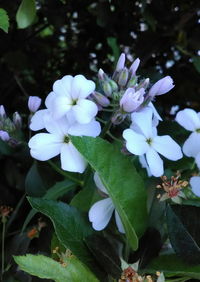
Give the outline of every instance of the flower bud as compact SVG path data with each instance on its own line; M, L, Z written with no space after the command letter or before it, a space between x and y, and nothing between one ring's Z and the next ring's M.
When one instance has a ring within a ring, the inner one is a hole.
M147 78L143 80L138 84L137 89L138 90L142 88L146 89L148 86L150 81L149 78Z
M122 109L124 111L128 113L133 112L135 110L143 103L144 99L145 90L142 88L136 92L135 91L133 88L128 88L125 92L123 96L120 101L120 106Z
M104 81L102 84L102 87L105 94L109 97L112 95L112 88L109 82L108 81Z
M35 113L39 108L41 104L41 100L42 102L41 98L40 98L37 96L30 96L28 100L28 107L30 111L30 112Z
M111 119L113 124L117 125L123 122L126 117L126 115L125 115L119 110L120 111L116 111L112 118L113 119Z
M127 87L129 88L130 87L134 87L136 85L137 81L137 76L133 76L128 82Z
M109 106L110 102L108 98L100 93L95 91L96 92L92 93L92 97L94 101L98 104L103 107L105 107Z
M22 119L18 112L15 112L13 115L13 122L16 127L16 128L20 129L22 126Z
M105 75L104 71L100 68L98 72L98 76L99 80L104 80L105 79Z
M116 82L114 80L110 79L109 82L109 83L111 86L113 92L119 91L118 90L118 86Z
M0 139L4 141L8 141L10 138L9 134L5 131L4 130L0 130Z
M151 97L153 97L157 95L161 95L166 93L168 92L174 87L172 78L169 76L167 76L163 78L156 82L150 89L148 95Z
M121 72L119 75L118 82L119 85L121 86L125 86L128 80L129 73L127 68L125 67Z
M130 74L131 72L131 77L134 76L135 76L135 75L140 63L140 59L138 57L132 64L130 68L129 69Z
M123 69L125 64L125 55L126 54L122 53L119 58L116 66L116 71L119 71Z
M6 118L6 114L5 109L3 105L0 105L0 119L2 119Z

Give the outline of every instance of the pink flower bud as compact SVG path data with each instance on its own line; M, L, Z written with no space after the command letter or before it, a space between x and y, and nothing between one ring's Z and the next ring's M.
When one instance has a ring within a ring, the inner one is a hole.
M8 141L10 138L9 134L5 131L4 130L0 130L0 139L4 141Z
M135 75L140 63L140 59L138 57L132 64L130 68L129 69L130 74L131 72L131 76L135 76Z
M128 112L132 112L138 108L143 102L144 100L144 96L145 92L144 88L142 88L136 92L135 91L133 88L128 88L125 92L123 96L120 101L120 107L124 110L122 111Z
M149 92L149 96L153 97L155 96L164 94L168 92L174 87L173 83L173 79L169 76L167 76L163 78L158 81L150 88Z
M110 102L108 98L100 93L95 91L92 95L92 97L96 103L103 107L105 107L109 106Z
M116 66L116 71L119 71L124 68L125 62L125 55L126 54L122 53L119 58Z
M0 118L5 118L6 116L6 114L5 109L3 105L0 105Z
M42 102L41 98L40 98L37 96L30 96L28 100L28 107L30 111L30 112L35 113L39 108L41 104L41 100Z

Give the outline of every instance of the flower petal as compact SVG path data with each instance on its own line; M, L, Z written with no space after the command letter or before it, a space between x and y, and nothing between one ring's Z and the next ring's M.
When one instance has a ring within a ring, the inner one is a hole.
M200 151L200 133L194 132L192 133L191 133L187 140L185 142L183 146L183 151L186 156L191 157L196 157L196 156Z
M200 150L195 159L195 161L200 171Z
M131 117L132 119L133 124L136 123L136 124L140 129L144 135L144 136L148 138L152 137L152 118L153 112L152 108L148 107L145 108L141 110L142 111L132 113Z
M40 110L36 112L35 113L32 117L30 122L30 126L29 126L32 131L37 131L43 129L45 127L44 122L44 116L47 114L49 114L49 110L47 109L42 109L44 110Z
M71 86L73 79L73 77L69 75L64 76L62 79L55 81L55 83L53 85L53 90L56 94L57 95L58 95L70 96L71 90Z
M161 121L162 121L162 119L157 110L151 101L150 103L149 101L148 107L151 107L153 111L153 115L155 119L156 117L156 120ZM157 126L158 125L158 121L156 125L153 126Z
M152 147L159 153L168 159L175 161L182 158L183 156L181 149L181 148L170 136L166 135L164 136L156 136L153 141Z
M127 129L123 131L123 138L127 141L126 143L126 147L130 153L137 155L142 155L148 151L149 145L148 145L144 136L135 132L131 129Z
M101 131L101 128L100 123L94 120L93 120L89 123L85 124L81 124L77 123L77 122L70 126L68 133L71 135L78 136L88 136L95 137L99 135Z
M37 134L30 139L28 145L31 150L30 151L32 157L36 159L41 161L45 161L50 159L54 157L60 153L61 144L62 140L57 136L52 134L44 133L41 133Z
M52 105L52 114L54 119L59 119L63 117L72 107L72 101L66 96L59 96L55 98Z
M124 233L125 233L125 231L121 220L117 211L116 209L115 212L115 218L116 224L118 228L119 232Z
M141 155L140 157L139 155L139 161L142 167L146 169L148 176L151 177L152 175L151 171L150 170L146 160L145 155Z
M200 197L200 177L198 176L194 176L190 178L190 184L192 188L193 193L197 196Z
M78 99L77 105L73 106L72 110L76 119L79 123L84 124L89 123L96 115L98 111L97 105L93 102L89 100L83 99L79 100Z
M98 231L103 230L108 224L111 218L112 214L114 210L114 206L111 199L109 198L105 199L104 199L97 202L90 208L89 213L89 219L92 224L93 228Z
M150 149L146 154L146 157L147 163L151 172L153 176L158 177L163 175L164 171L163 166L163 162L159 155L158 154L154 149Z
M99 176L97 172L95 172L94 175L94 181L98 189L102 191L103 193L108 194L108 193Z
M54 120L52 116L53 115L47 115L45 116L44 117L44 122L46 130L51 133L57 135L61 136L61 140L62 138L64 141L64 136L68 134L68 130L70 125L69 124L67 117L65 116L58 120Z
M45 100L45 106L50 110L52 110L53 102L56 97L55 91L54 93L53 91L49 93Z
M183 110L178 112L175 119L179 124L187 130L191 131L195 131L196 129L200 129L200 118L196 112L192 109L185 109Z
M74 146L71 142L63 144L62 143L61 152L61 165L62 169L67 171L83 173L87 165L87 164L83 157L82 156Z
M74 99L83 99L85 98L95 90L95 83L93 81L89 80L88 80L82 75L76 75L73 80L72 82L71 95L73 98Z

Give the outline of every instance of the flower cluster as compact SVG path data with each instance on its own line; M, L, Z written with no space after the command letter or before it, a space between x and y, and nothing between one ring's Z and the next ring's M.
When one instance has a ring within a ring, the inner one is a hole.
M29 142L30 151L32 156L33 157L41 161L46 161L60 154L62 169L67 171L83 173L86 167L86 162L70 141L70 135L81 136L90 136L95 137L99 135L101 130L100 124L95 119L98 109L95 103L87 98L95 90L95 85L93 81L86 79L83 75L78 75L74 77L67 75L53 84L53 91L49 93L45 101L46 109L36 111L31 120L30 127L33 130L39 130L44 129L49 133L39 133L32 137Z

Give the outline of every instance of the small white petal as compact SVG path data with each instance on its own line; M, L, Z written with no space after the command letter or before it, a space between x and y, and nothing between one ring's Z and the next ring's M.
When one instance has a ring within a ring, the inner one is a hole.
M89 123L96 115L98 111L97 105L93 102L89 100L83 99L79 100L78 99L77 105L73 106L72 110L76 119L79 123L84 124Z
M153 140L152 147L159 153L168 159L175 161L181 159L183 156L181 149L181 148L170 136L166 135L164 136L156 136Z
M175 119L179 124L187 130L191 131L195 131L196 129L200 129L200 118L196 112L192 109L185 109L183 110L178 112Z
M142 135L137 133L130 129L127 129L123 131L123 138L127 141L126 144L126 148L129 149L127 150L133 154L138 155L142 155L148 151L149 146L146 141L146 138Z
M191 176L190 183L190 184L192 188L193 193L197 196L200 197L200 177L198 176L193 176L192 178Z
M71 142L63 144L62 143L61 150L61 165L62 169L67 171L83 173L87 165L87 164L83 157L82 156L74 146Z
M81 124L76 122L77 123L72 124L68 131L68 132L70 135L79 136L88 136L95 137L99 135L101 131L101 128L100 123L94 120L93 120L89 123L85 124Z
M151 107L153 111L153 115L155 119L156 117L158 121L162 121L162 119L157 110L151 101L148 105L148 107ZM158 125L158 123L155 125L153 126L156 126Z
M58 136L52 134L44 133L40 133L38 134L37 134L30 139L28 145L31 150L30 152L32 157L36 159L41 161L45 161L50 159L58 155L60 152L62 141Z
M125 233L125 231L121 220L117 211L115 209L115 218L116 224L118 228L119 232L124 233Z
M59 119L63 117L72 107L72 101L69 97L65 96L59 96L55 98L53 102L52 109L53 118L58 120Z
M139 112L133 112L131 116L133 124L136 123L136 124L147 138L153 137L152 136L152 118L153 112L151 108L150 107L146 107Z
M56 96L55 91L54 93L53 91L49 93L45 100L45 106L50 110L52 110L53 102Z
M64 76L62 79L56 81L53 85L53 91L57 94L55 95L59 95L63 96L61 95L67 96L65 95L69 96L71 91L71 86L73 79L73 77L69 75Z
M163 162L159 155L158 154L154 149L150 149L146 154L146 157L147 163L151 172L153 176L158 177L162 176L164 172L163 166Z
M196 163L200 171L200 152L199 152L196 157L195 160Z
M71 95L73 98L74 99L83 99L89 96L95 89L95 83L92 81L91 80L87 80L83 75L76 75L73 80L72 82Z
M183 151L186 156L191 157L196 157L196 156L200 150L200 133L194 132L192 133L191 133L187 140L185 142L183 146Z
M139 161L142 167L146 169L148 176L151 177L152 175L151 171L150 170L146 160L145 155L141 155L140 157L139 155Z
M94 175L94 181L98 189L102 191L103 193L108 194L108 193L99 176L97 172L95 172Z
M92 224L93 228L98 231L103 230L108 224L111 218L112 214L114 210L114 206L111 199L109 198L96 202L90 209L89 212L89 219Z
M54 120L52 116L53 115L45 115L44 118L44 122L46 130L51 133L57 135L61 136L61 139L62 137L64 141L64 136L68 134L68 130L70 125L66 117L65 116L58 120Z
M44 116L49 114L49 110L47 109L42 109L44 110L40 110L36 112L35 113L32 117L30 122L30 126L29 126L32 131L37 131L43 129L45 127L44 122Z

